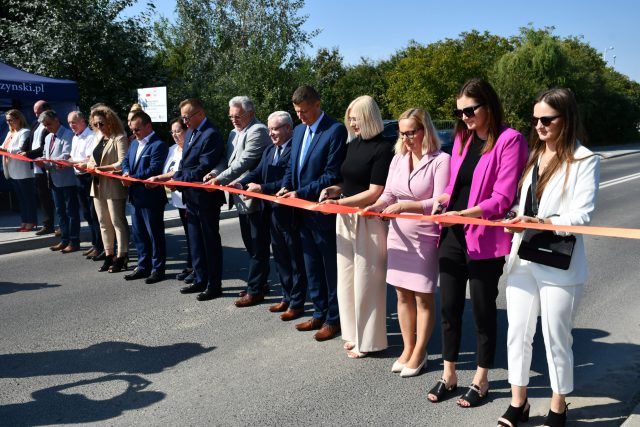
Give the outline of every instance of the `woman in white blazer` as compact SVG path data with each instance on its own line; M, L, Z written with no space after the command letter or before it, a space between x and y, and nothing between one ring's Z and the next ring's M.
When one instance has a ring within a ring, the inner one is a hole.
M512 398L510 407L497 424L504 426L513 426L528 419L527 387L532 356L532 343L540 313L552 393L550 408L544 426L563 426L566 421L566 409L565 396L573 390L572 324L587 276L587 263L582 235L575 235L576 240L569 267L565 270L520 259L518 252L522 238L521 229L507 228L514 233L512 249L507 264L507 275L508 355L509 381L512 387ZM576 101L570 91L563 89L551 89L540 94L535 101L531 121L535 129L532 136L532 152L519 186L520 194L518 206L514 210L515 218L505 221L509 223L539 223L559 225L585 225L590 223L595 207L599 181L599 158L580 144L581 128ZM531 193L532 174L537 168L538 174L535 196L538 203L538 216L533 216ZM560 236L570 234L557 232Z
M35 177L32 164L24 161L3 157L3 164L5 177L10 180L16 194L19 200L22 225L15 231L22 232L27 232L32 231L37 224L37 202L35 181ZM24 115L17 108L6 111L5 116L9 129L4 141L0 147L1 150L16 154L22 151L22 147L30 134Z

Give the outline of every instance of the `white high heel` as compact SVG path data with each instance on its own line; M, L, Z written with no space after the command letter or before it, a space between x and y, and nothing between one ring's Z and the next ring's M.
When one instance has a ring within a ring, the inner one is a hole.
M402 363L397 360L393 363L391 370L392 373L399 373L405 368L405 364Z
M414 368L409 368L405 366L401 371L400 373L400 377L404 377L402 378L417 376L421 371L426 364L428 356L427 352L426 354L425 352L425 356L422 361L417 368L413 369Z

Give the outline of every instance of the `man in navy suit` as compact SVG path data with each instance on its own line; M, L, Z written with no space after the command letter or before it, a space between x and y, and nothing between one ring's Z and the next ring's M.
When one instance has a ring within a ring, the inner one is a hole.
M129 187L129 199L133 207L132 220L132 233L138 256L137 266L132 273L124 276L125 280L131 280L146 278L145 283L150 284L165 280L166 250L164 220L164 207L167 201L165 190L162 186L147 188L141 183L131 183L123 180L122 184ZM153 130L151 119L147 113L141 111L135 113L130 120L130 128L134 137L121 164L123 176L128 176L139 179L145 179L161 174L168 152L168 145L157 136Z
M300 317L304 310L307 285L302 248L299 234L294 218L294 208L262 200L261 214L269 225L272 251L282 287L283 297L280 302L269 307L270 312L281 312L280 318L284 321L289 321ZM278 111L271 114L268 119L268 130L273 144L265 150L258 167L239 181L239 185L252 192L270 194L275 194L282 186L282 179L290 161L291 145L291 140L293 132L293 123L289 113L282 111Z
M192 284L181 289L180 293L193 293L200 292L196 298L200 301L210 300L222 296L222 247L219 229L220 209L225 200L224 193L220 191L208 192L202 189L183 187L182 192L187 209L187 228L195 278ZM210 122L206 116L202 103L198 99L190 98L180 102L181 118L188 128L186 134L181 163L173 178L178 181L202 183L204 176L222 160L225 152L225 147L220 133Z
M347 132L345 126L326 115L321 109L319 94L311 86L301 86L293 93L292 100L295 110L302 123L294 129L291 152L291 159L283 180L283 187L277 194L283 197L295 197L311 201L318 201L321 190L341 181L340 168L346 154ZM340 332L340 328L337 295L337 259L335 225L335 215L328 215L304 210L299 212L300 232L308 282L309 294L314 306L314 313L312 319L295 325L298 330L307 331L319 329L314 338L319 341L331 339Z

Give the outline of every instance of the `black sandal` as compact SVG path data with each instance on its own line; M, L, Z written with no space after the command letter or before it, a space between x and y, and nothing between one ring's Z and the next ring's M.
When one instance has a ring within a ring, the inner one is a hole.
M560 413L555 412L550 409L544 422L543 426L554 427L563 427L566 423L568 407L569 405L565 403L565 408L564 412Z
M444 379L440 379L432 389L427 393L435 396L437 400L426 399L434 403L440 402L446 398L450 394L457 390L457 384L448 387Z
M483 395L480 388L480 387L472 383L471 385L465 394L461 396L459 400L464 400L470 405L464 406L458 402L458 406L463 407L473 407L477 406L484 401L487 397L489 393L488 389Z
M498 421L498 426L511 427L516 427L519 422L527 422L529 418L530 406L526 398L525 401L520 407L515 407L511 405ZM506 420L509 424L505 423Z

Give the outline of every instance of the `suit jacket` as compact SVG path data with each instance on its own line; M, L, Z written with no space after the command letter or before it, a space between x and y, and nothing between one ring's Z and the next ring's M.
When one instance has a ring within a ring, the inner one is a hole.
M516 197L518 183L527 160L528 145L525 139L518 131L503 126L492 150L482 155L474 171L467 208L478 206L482 209L483 214L482 218L492 220L503 219L506 213L512 206ZM510 253L512 235L505 232L503 228L474 225L464 225L468 254L471 259L486 259L504 256ZM466 144L463 153L459 154L461 139L458 134L455 139L452 152L450 181L443 193L451 195L453 191L459 170L468 152L472 136Z
M257 167L265 150L271 143L267 127L255 118L254 118L242 133L239 133L234 130L230 132L227 146L228 148L230 143L233 149L229 156L227 166L224 170L218 172L216 167L213 171L222 184L226 185L235 181L241 179ZM240 196L233 194L231 196L233 201L236 205L239 213L249 213L257 211L261 208L258 200L252 199L244 199Z
M32 163L20 160L12 159L7 157L3 157L3 164L5 169L5 173L12 179L23 179L34 178L34 171L33 173ZM23 150L24 143L29 139L31 133L29 129L25 128L19 130L14 134L7 150L9 153L16 154Z
M600 158L584 147L579 144L574 155L576 159L583 159L571 164L567 175L566 168L566 163L562 165L560 170L554 175L545 187L538 208L538 218L549 218L554 225L588 225L591 221L595 208L599 184ZM537 280L543 283L562 286L584 284L587 278L587 261L584 248L584 242L582 234L577 234L571 262L568 270L563 270L535 263L528 263L530 270ZM517 209L518 213L523 214L528 190L532 180L533 167L527 174L524 180ZM512 249L508 260L506 272L510 271L516 258L522 237L522 233L514 233ZM570 234L559 232L557 234L565 235Z
M252 171L243 177L239 182L243 187L250 183L260 184L262 188L262 193L273 195L282 188L282 179L285 173L290 160L291 148L290 142L282 151L275 165L272 165L272 163L276 148L273 144L264 151L259 165ZM256 203L260 202L264 205L266 202L274 210L274 214L279 221L285 221L289 222L292 220L293 208L275 203L263 201L259 199L255 199Z
M283 187L297 192L297 197L311 201L317 201L322 189L341 182L340 168L346 155L346 148L347 132L345 126L325 114L321 120L310 144L302 167L298 166L306 125L300 124L294 129L289 166L283 178ZM330 227L333 222L332 216L314 212L304 212L305 216L315 217L319 224Z
M132 178L145 179L162 174L164 165L169 149L167 144L163 141L154 133L143 149L137 161L136 160L136 155L139 145L138 139L133 139L121 165L123 174L128 173ZM129 187L129 199L133 206L137 208L160 208L167 203L166 193L163 186L159 186L152 188L146 188L142 183L132 183Z
M185 146L183 150L180 168L176 172L173 179L177 181L201 183L205 175L210 171L219 163L223 156L225 151L223 142L219 132L207 119L198 132L188 128L185 137ZM193 206L203 206L210 203L214 203L221 207L225 200L223 191L215 191L210 193L204 190L185 187L182 190L184 202ZM194 132L193 140L190 139Z
M100 165L103 166L113 166L118 171L126 154L129 144L127 137L123 134L113 136L106 140ZM96 174L98 179L93 181L91 191L91 196L102 199L127 199L127 188L122 185L121 181ZM91 159L92 162L97 163L92 152Z
M42 158L54 160L69 160L71 151L71 147L73 136L73 132L61 125L55 135L55 141L52 134L47 135L45 139ZM72 167L65 167L61 168L54 164L50 163L45 163L45 167L49 173L54 186L57 187L65 187L78 186L79 184L74 171Z

